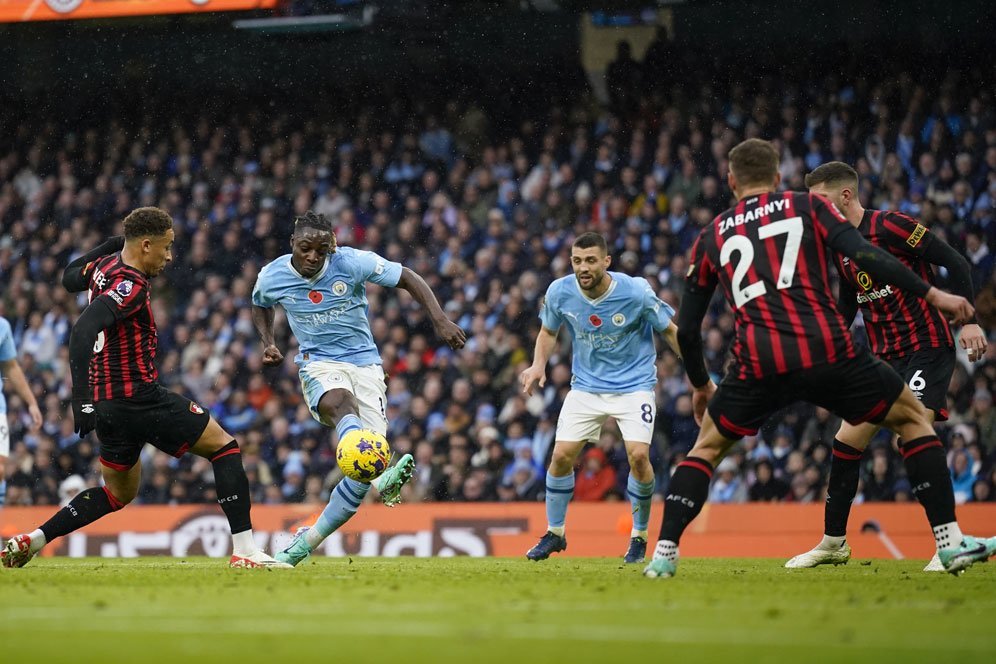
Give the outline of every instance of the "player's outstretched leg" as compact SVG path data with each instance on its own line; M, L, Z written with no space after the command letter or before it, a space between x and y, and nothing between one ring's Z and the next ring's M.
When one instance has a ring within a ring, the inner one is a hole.
M675 575L679 558L678 543L684 530L700 512L707 498L709 487L713 472L713 465L704 459L690 455L678 465L672 477L665 501L665 507L661 530L651 563L644 570L644 575L650 578L668 578Z

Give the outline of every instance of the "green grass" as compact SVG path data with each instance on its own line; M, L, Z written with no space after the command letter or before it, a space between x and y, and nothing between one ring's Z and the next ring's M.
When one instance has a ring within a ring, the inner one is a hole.
M676 579L650 580L640 576L641 566L623 566L619 560L558 558L541 563L510 559L318 559L290 572L229 571L222 560L148 558L136 560L38 559L19 571L0 569L0 661L39 662L360 662L566 662L790 661L795 662L949 662L962 655L989 662L996 651L996 565L978 565L960 577L920 572L923 561L853 561L845 567L789 571L780 567L782 561L757 559L684 559Z

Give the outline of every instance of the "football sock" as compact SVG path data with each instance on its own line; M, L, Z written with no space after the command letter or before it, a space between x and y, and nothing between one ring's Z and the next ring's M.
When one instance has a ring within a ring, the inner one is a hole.
M333 490L329 502L317 520L314 526L305 533L305 540L311 550L318 546L321 542L350 519L355 514L369 489L371 485L348 478L342 479Z
M251 555L260 549L256 544L254 539L252 530L250 529L237 533L233 534L233 554L237 556L244 557Z
M575 483L575 476L572 472L562 477L553 476L548 470L546 477L545 503L548 522L548 530L563 537L563 535L568 505L573 495ZM560 532L555 531L556 527Z
M907 442L900 448L913 494L922 505L932 528L949 525L956 522L955 511L955 502L951 478L943 446L935 435L923 437ZM961 540L959 531L957 541L950 545L958 546ZM939 537L938 546L943 548Z
M251 530L250 510L251 503L249 482L245 472L239 447L236 441L232 440L210 458L214 470L217 499L227 518L233 535Z
M845 537L846 527L852 503L857 491L861 459L864 452L835 439L832 448L832 455L825 508L825 534L832 537Z
M7 484L5 479L0 482L0 508L5 504L6 492Z
M945 548L952 548L960 546L963 539L963 535L957 522L945 523L932 528L938 550Z
M628 478L627 489L632 508L633 518L633 530L639 532L648 531L652 496L655 484L653 480L642 482L636 479L631 473Z
M47 539L43 531L39 529L37 529L29 533L30 543L29 549L32 553L36 553L44 547L47 543Z
M656 545L652 559L657 560L663 558L671 562L677 562L679 556L677 543L669 540L659 540Z
M362 427L360 420L356 414L347 414L340 419L336 426L336 431L339 439L341 440L345 435L351 431L361 429Z
M46 542L50 542L59 537L64 536L95 521L112 512L122 508L124 504L114 498L106 487L92 487L78 494L66 506L62 508L40 527Z
M703 459L689 456L677 466L670 483L665 501L665 507L659 540L671 542L677 545L685 528L700 512L707 498L713 471L712 465Z
M838 550L846 541L846 536L840 536L824 535L820 543L816 548L828 550Z

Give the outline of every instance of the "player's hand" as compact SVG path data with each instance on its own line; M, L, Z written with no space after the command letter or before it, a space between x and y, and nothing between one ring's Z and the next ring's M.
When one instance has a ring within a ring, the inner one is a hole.
M711 380L704 385L697 388L693 388L692 397L693 414L697 425L701 427L704 416L709 402L717 388L714 382Z
M936 307L946 314L951 322L958 325L968 322L974 316L975 310L971 303L963 297L945 292L933 286L927 293L925 298L927 302Z
M73 399L72 404L74 423L74 432L83 438L95 429L96 418L94 403L92 399Z
M32 421L31 431L38 431L42 425L43 421L41 411L36 403L28 406L28 411Z
M466 333L457 325L448 319L444 319L434 324L436 335L453 350L458 350L463 348L466 342Z
M271 344L265 347L263 351L263 357L262 362L264 366L277 366L283 361L284 357L280 350L276 346Z
M987 338L981 327L977 324L972 323L964 326L961 331L959 342L962 348L967 350L968 358L970 362L975 362L981 359L985 355L987 347Z
M524 393L531 396L533 388L533 384L538 382L540 388L544 388L546 380L545 367L537 367L532 365L520 374L520 382Z

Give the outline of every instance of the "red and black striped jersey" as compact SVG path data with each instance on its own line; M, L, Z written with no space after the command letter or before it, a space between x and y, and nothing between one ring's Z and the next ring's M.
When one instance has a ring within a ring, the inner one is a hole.
M83 268L83 275L88 285L90 303L101 297L115 313L116 323L100 332L95 343L89 370L89 380L94 400L103 400L136 397L151 389L157 381L158 375L154 362L157 348L157 331L150 304L150 287L147 277L140 271L124 263L118 253L97 259Z
M692 248L686 286L711 291L719 282L735 317L735 334L732 346L733 365L730 371L742 379L782 374L855 357L856 351L852 337L831 291L829 273L829 240L849 227L848 222L830 202L819 196L806 193L786 192L763 194L743 199L733 208L719 215L701 233Z
M953 337L948 322L938 309L930 305L922 298L887 284L875 283L874 279L851 259L838 255L836 261L838 270L853 292L858 306L862 312L871 350L884 359L899 357L925 348L954 347ZM858 230L869 242L888 251L924 281L934 286L934 273L929 263L923 257L927 247L934 238L925 227L912 218L898 212L866 210Z

